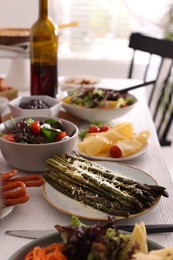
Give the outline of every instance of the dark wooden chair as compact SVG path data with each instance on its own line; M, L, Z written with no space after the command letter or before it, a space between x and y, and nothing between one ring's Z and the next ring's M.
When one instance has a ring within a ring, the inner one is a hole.
M171 78L171 73L173 66L173 42L165 39L154 38L140 33L131 33L129 41L129 48L133 48L133 53L128 73L128 78L132 78L135 68L135 60L137 51L141 51L149 54L148 57L148 61L145 67L142 79L144 82L148 80L147 76L148 77L154 56L160 56L160 64L159 64L155 79L153 78L151 79L155 81L151 89L148 104L150 108L153 107L153 119L155 123L157 132L160 142L162 146L170 145L171 143L168 139L167 141L168 134L172 124L173 118L173 81ZM161 73L164 68L164 62L169 59L170 60L169 65L166 72L164 70L164 79L159 83L159 78Z

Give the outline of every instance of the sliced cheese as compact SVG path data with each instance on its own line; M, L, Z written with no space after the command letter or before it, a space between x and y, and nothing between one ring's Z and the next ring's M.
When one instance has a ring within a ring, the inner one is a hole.
M80 151L92 156L109 156L109 150L112 145L116 142L120 140L125 140L123 139L131 138L133 135L133 127L131 123L127 123L125 122L111 128L107 131L104 132L94 133L87 134L83 141L77 144Z
M135 224L133 231L131 235L130 239L133 244L137 242L138 243L140 247L139 251L145 254L148 253L147 239L147 235L145 225L142 221L140 224Z
M134 130L132 124L127 122L125 122L114 126L107 131L104 132L94 133L87 134L83 141L78 143L78 147L80 151L87 154L88 155L92 156L105 157L109 156L109 150L111 146L116 145L120 148L123 157L126 157L132 154L134 154L141 150L146 143L150 135L149 131L144 131L138 134L134 135Z
M121 140L132 137L134 132L133 125L131 123L125 122L120 124L119 124L110 128L108 131L95 133L91 133L87 134L85 138L88 138L92 136L102 136L107 138L110 142L110 143L114 143L120 140Z
M136 260L173 260L173 246L172 248L168 248L156 250L151 251L147 254L140 252L138 252L133 255L133 259Z
M82 142L78 143L78 148L82 151L89 155L94 156L98 155L99 153L103 154L107 154L109 145L109 141L105 138L102 136L91 136L87 138Z
M121 140L115 143L120 149L122 153L123 157L126 157L132 154L136 153L140 150L141 150L144 145L146 144L148 139L150 135L149 131L144 131L136 135L129 139Z

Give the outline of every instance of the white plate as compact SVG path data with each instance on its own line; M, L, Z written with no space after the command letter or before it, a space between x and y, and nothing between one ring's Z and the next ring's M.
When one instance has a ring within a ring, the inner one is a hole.
M78 149L77 145L75 146L74 151L76 152L82 156L88 159L97 160L103 160L115 162L121 161L125 161L136 158L145 153L148 147L148 142L141 150L136 153L126 157L119 158L107 157L95 156L91 156L87 154L82 152Z
M4 218L10 214L14 208L14 206L7 206L9 207L5 207L1 209L0 216L0 220Z
M61 193L54 188L46 182L45 181L45 185L43 187L43 193L48 202L53 206L66 214L70 215L74 215L80 218L90 219L95 220L107 220L109 215L105 213L95 209L89 206L67 196ZM157 185L157 183L153 177L146 173L141 170L131 166L118 163L103 161L98 161L94 163L100 164L110 170L115 172L115 170L120 174L125 177L139 181L140 183L144 183L152 185ZM128 217L130 218L135 217L143 214L147 212L156 206L160 199L158 199L155 204L154 204L149 208L137 214L133 214ZM120 219L125 219L125 217L121 217L117 216L117 220Z
M93 86L99 83L100 82L100 78L95 76L89 75L68 75L70 76L65 76L60 82L60 83L62 87L62 89L65 89L73 87L75 88L81 86L82 81L88 81L88 84L87 82L82 85L89 86Z
M43 248L48 246L54 243L61 243L62 241L57 231L54 231L57 233L53 233L49 235L43 237L35 240L29 243L16 251L9 259L10 260L18 260L25 259L26 255L32 250L33 250L34 247L38 246ZM153 242L149 240L147 240L148 249L149 251L154 250L162 249L162 246Z

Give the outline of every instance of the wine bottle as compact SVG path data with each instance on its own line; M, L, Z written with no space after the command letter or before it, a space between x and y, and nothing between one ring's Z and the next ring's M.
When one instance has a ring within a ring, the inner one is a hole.
M31 72L31 95L46 95L56 97L58 90L58 26L54 24L48 14L48 0L39 0L39 17L37 21L33 25L31 28L30 37L30 50Z

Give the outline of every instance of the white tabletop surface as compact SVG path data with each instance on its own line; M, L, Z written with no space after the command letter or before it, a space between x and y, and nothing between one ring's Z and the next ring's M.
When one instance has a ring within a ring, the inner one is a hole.
M169 194L169 198L162 197L157 206L147 213L138 217L133 218L126 220L120 220L121 224L134 224L143 221L147 224L173 224L173 186L170 175L167 169L157 137L151 115L146 103L144 89L133 90L131 93L135 94L139 99L137 106L127 115L120 119L114 120L116 123L126 121L132 122L136 131L148 130L151 132L151 136L149 140L149 145L147 151L141 156L126 162L126 164L129 164L139 168L151 175L157 181L159 185L166 187ZM57 223L64 225L70 224L70 217L60 212L47 202L42 193L42 188L29 188L30 199L26 204L15 206L12 212L4 218L0 220L0 260L7 260L14 252L32 240L10 236L5 234L5 230L24 229L52 229ZM158 234L148 235L148 238L165 247L173 246L173 233L164 233ZM128 86L134 83L126 80L117 82L116 80L107 79L103 83L104 86L117 88L117 86ZM0 154L0 164L1 172L5 172L11 169ZM94 222L87 220L82 221L90 224ZM21 175L26 173L19 172Z

